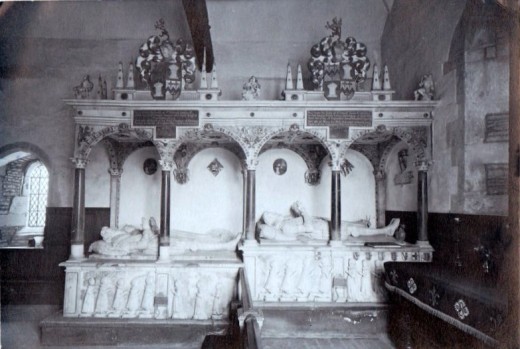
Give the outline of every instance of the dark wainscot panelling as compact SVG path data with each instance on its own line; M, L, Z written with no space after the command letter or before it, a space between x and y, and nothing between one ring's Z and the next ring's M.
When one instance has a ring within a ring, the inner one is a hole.
M69 257L70 251L70 238L72 215L72 209L68 207L48 207L47 212L46 225L44 233L44 249L0 249L1 295L1 304L54 304L61 305L63 301L64 281L64 270L58 265ZM109 224L109 208L86 208L85 239L87 248L89 243L98 239L101 226Z

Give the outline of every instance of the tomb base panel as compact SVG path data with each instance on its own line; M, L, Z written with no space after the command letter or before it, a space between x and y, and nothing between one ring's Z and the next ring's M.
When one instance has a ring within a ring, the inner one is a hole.
M343 303L385 303L387 299L387 292L384 287L383 278L383 264L388 261L430 262L432 258L433 248L407 244L394 247L371 247L360 245L350 245L332 246L312 244L277 243L239 246L243 253L245 272L250 285L252 297L255 304L310 304L317 307Z
M236 261L211 261L197 260L158 262L109 260L85 260L80 262L68 261L61 264L66 270L63 316L69 318L150 319L198 320L200 321L227 318L229 314L229 306L235 293L237 273L242 263Z

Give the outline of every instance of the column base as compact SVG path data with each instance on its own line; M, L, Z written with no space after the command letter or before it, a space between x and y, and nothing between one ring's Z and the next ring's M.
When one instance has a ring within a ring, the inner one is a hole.
M343 242L340 240L329 240L328 245L331 247L341 247L343 246Z
M431 243L430 245L429 241L425 241L417 240L416 245L420 247L428 248L432 248Z
M244 239L242 245L245 247L258 246L259 244L257 240L247 239L245 241Z
M158 261L162 262L171 260L170 259L170 246L169 245L165 246L159 246L159 254Z
M70 258L68 259L75 260L85 259L84 250L84 245L82 244L71 244L71 251Z

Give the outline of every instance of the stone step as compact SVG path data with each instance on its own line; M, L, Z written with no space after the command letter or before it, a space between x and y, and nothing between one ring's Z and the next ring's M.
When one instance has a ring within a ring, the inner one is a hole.
M176 320L118 319L96 318L65 318L59 313L40 321L41 333L41 344L47 346L60 346L69 347L79 345L102 345L109 346L159 344L169 344L169 348L201 348L203 341L208 334L224 334L228 327L228 323L224 321L212 322L213 321Z
M265 318L262 329L262 337L269 338L351 338L376 336L387 331L387 321L388 309L385 307L369 307L349 307L339 308L335 307L305 308L262 308Z
M296 348L301 349L391 349L395 348L386 338L359 338L355 339L337 338L328 339L306 338L288 338L284 339L276 338L266 338L262 340L263 349L292 349Z

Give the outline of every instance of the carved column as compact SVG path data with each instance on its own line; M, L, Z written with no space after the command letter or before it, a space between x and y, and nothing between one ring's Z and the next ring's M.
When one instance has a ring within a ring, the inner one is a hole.
M428 238L428 194L427 173L429 166L429 162L425 160L419 160L416 165L418 172L418 187L417 198L418 202L417 209L417 223L418 239L417 243L420 245L429 245Z
M331 238L330 236L331 241L341 241L341 171L333 169L332 172L331 195Z
M255 179L256 171L253 169L247 169L246 178L245 206L246 222L246 241L251 242L255 241L255 207L256 197L255 199L256 191L256 183Z
M160 260L169 260L170 238L170 222L171 178L171 171L173 167L173 161L158 160L162 168L161 195L161 203L160 224L159 257Z
M84 252L84 241L85 219L85 167L87 163L87 160L82 158L73 158L72 160L75 165L74 190L72 223L71 242L71 252L70 259L81 259L85 257Z
M110 173L110 227L118 227L119 210L120 194L120 189L121 177L123 170L120 168L110 168L108 172Z
M376 227L380 228L385 226L386 220L385 214L386 212L386 173L382 170L374 170L375 183L376 205Z

